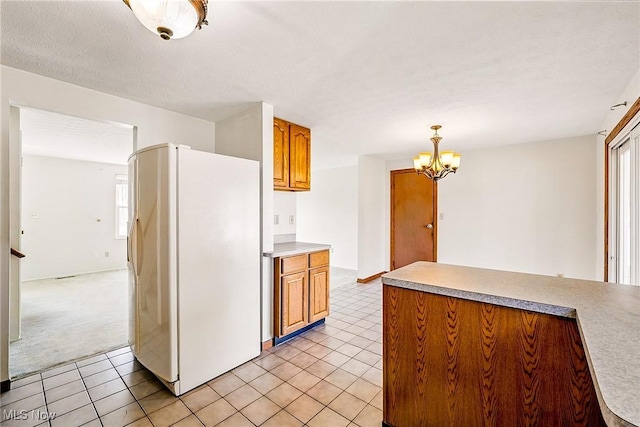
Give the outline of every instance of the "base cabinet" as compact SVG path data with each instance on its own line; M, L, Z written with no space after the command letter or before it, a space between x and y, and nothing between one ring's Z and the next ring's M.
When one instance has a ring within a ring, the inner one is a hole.
M281 330L283 335L293 332L302 327L308 323L308 288L306 271L298 273L282 276L281 281L281 305L282 309L281 320Z
M274 323L274 337L282 337L294 332L329 315L329 251L321 251L284 257L274 258L274 312L275 316Z
M328 266L319 268L316 268L309 271L309 323L312 323L329 315L329 270Z
M526 426L551 427L576 426L605 427L576 319L562 317L386 285L383 285L383 425L392 427L415 426Z

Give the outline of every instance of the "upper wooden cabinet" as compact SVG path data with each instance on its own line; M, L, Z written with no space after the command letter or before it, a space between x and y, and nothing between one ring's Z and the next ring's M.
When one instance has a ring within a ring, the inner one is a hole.
M285 191L310 191L311 142L311 133L310 129L294 124L278 118L274 118L274 189Z
M273 151L274 161L274 169L273 176L275 189L287 189L289 186L289 123L278 118L274 118L274 147Z
M289 151L290 155L289 164L289 184L292 189L299 190L310 190L310 172L311 144L310 129L299 126L294 124L290 124L289 139Z

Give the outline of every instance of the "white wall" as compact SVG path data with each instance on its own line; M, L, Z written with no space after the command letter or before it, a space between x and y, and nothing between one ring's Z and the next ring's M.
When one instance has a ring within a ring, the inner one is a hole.
M256 160L260 162L261 184L261 243L263 252L273 250L273 162L273 106L265 103L259 103L238 114L216 123L216 153ZM270 258L263 256L261 268L261 298L262 310L261 341L267 341L273 337L273 313L272 262Z
M438 182L439 212L445 216L438 224L438 262L550 275L561 273L568 277L594 279L600 278L594 262L599 247L597 243L597 213L602 210L602 204L595 193L597 185L595 135L555 141L537 142L464 152L459 172ZM414 167L409 159L387 162L385 189L386 222L385 243L387 270L389 267L389 171ZM490 169L497 164L501 166L495 172Z
M314 171L312 191L297 193L298 224L297 229L298 240L330 244L332 246L331 261L331 266L354 270L358 270L358 166L352 166L340 168Z
M29 155L24 155L22 194L22 227L24 231L22 238L22 251L29 255L21 261L21 275L23 281L122 268L126 268L126 239L115 239L115 178L117 174L127 175L127 166Z
M214 140L215 124L210 122L154 107L8 67L0 66L1 89L0 100L1 110L0 130L0 305L0 381L8 380L8 348L10 276L9 268L10 250L9 241L11 233L19 232L18 224L10 224L10 212L18 208L9 204L10 186L10 172L19 166L19 156L15 156L18 142L9 138L9 105L16 105L42 109L79 117L108 122L124 123L137 127L137 144L138 148L164 142L189 145L196 149L207 151L214 151L215 144Z
M594 261L596 250L595 173L595 135L560 140L522 144L464 152L460 170L439 182L439 213L445 217L439 221L438 262L547 275L563 274L567 277L595 280L596 276Z
M385 258L385 236L388 232L388 225L386 221L388 205L385 206L385 161L369 156L360 156L358 162L358 275L358 279L364 279L388 269L384 266L389 263Z
M291 235L296 234L298 225L297 208L297 197L298 193L286 191L273 191L273 199L274 207L273 230L275 236L284 235ZM278 216L278 224L275 223L275 216ZM314 186L313 191L315 191L315 178L314 174ZM307 194L310 192L303 192L302 194ZM293 221L291 221L291 217L293 217ZM295 239L300 241L301 239Z
M597 249L595 262L598 280L604 280L604 184L605 176L604 172L605 160L605 136L598 135L595 149L597 162L596 175L596 183L597 241L596 245ZM611 106L627 101L627 106L622 106L615 109L613 111L609 110L607 115L600 127L600 130L606 130L607 136L629 109L632 104L640 97L640 68L620 96L611 102Z

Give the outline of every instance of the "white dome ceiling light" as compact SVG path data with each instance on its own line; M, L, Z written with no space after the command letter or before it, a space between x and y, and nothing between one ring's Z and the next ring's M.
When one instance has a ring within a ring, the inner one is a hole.
M145 27L165 40L182 38L190 34L196 28L201 29L202 25L209 25L206 19L207 15L207 4L208 0L123 0L126 5L130 8L136 17Z

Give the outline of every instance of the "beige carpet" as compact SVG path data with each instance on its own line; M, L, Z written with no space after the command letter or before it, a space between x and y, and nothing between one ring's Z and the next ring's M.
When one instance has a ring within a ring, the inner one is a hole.
M15 378L66 362L125 345L128 341L128 300L127 269L113 271L80 275L68 278L31 281L22 283L22 339L10 344L10 377Z

